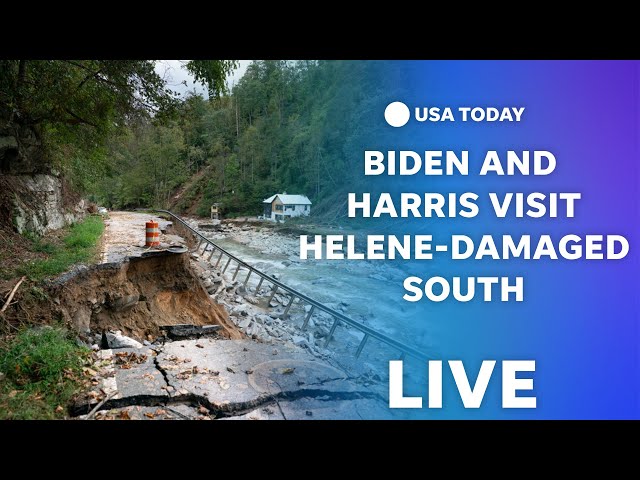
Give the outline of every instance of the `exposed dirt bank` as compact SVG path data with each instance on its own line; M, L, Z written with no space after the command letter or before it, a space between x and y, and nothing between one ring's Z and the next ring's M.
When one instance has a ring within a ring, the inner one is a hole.
M144 258L133 258L128 262L97 265L89 268L81 267L57 279L49 285L48 292L63 319L71 324L80 332L85 334L101 332L105 330L120 330L126 335L141 340L154 339L160 335L160 326L187 323L197 325L221 325L220 335L225 338L242 338L241 334L229 320L224 308L212 302L207 293L189 268L188 254L166 254L166 255Z

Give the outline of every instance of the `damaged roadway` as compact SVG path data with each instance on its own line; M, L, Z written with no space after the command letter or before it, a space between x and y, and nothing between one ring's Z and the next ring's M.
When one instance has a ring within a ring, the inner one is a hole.
M391 414L382 397L382 392L366 381L348 377L343 371L317 360L304 350L292 345L271 345L250 340L224 340L208 338L170 342L158 348L128 348L99 351L100 360L95 364L94 387L75 407L75 412L82 419L105 397L109 399L90 417L98 419L118 418L159 419L370 419L390 418Z
M103 332L118 331L140 342L156 340L161 334L161 327L169 325L188 324L200 326L215 325L220 327L219 336L227 338L242 338L242 333L228 321L228 316L223 307L212 301L190 266L188 254L176 252L187 250L181 237L167 232L160 236L160 249L144 248L145 224L152 216L141 213L111 212L102 242L102 263L89 266L80 266L48 283L47 293L54 303L55 313L78 332L80 339L89 346L101 346ZM169 246L178 247L172 252L166 251Z
M196 306L193 299L181 307L177 302L182 286L164 279L162 288L152 288L149 282L170 272L158 272L159 265L146 274L144 291L134 292L138 303L118 310L116 319L107 301L103 311L91 315L91 331L96 334L106 326L118 325L128 334L146 342L138 347L109 348L95 352L96 361L90 369L92 388L80 397L70 411L74 417L84 419L321 419L379 419L393 416L386 403L383 385L362 368L343 368L343 364L318 355L304 343L297 345L282 338L252 339L230 331L230 321L209 314L210 321L201 322L193 316L183 318L189 306ZM140 275L126 264L136 265L152 251L144 247L144 222L150 219L159 221L162 233L160 251L170 246L186 246L185 240L169 230L170 222L145 214L113 211L108 221L101 259L102 264L125 265L128 281L136 281ZM150 336L140 337L128 318L139 318L143 296L147 311L156 312L158 326L144 332L164 331L166 335L149 344ZM149 258L146 262L170 262L175 273L181 271L172 259L185 258L198 271L198 256L166 254L168 258ZM208 295L203 286L188 286L186 293L193 295L202 289L202 297L218 308L216 295ZM170 293L172 298L166 306L158 301ZM205 334L189 331L203 327L212 331ZM216 285L217 290L227 291L231 286ZM95 287L105 289L105 280ZM175 335L171 335L166 326L173 327ZM259 297L270 294L264 288ZM174 304L175 314L166 308ZM234 286L231 295L238 295ZM101 318L108 313L112 319ZM188 340L179 337L188 334Z
M184 246L186 241L180 236L166 232L173 223L162 218L150 214L129 212L110 212L109 217L105 222L105 233L103 239L101 254L101 263L114 263L126 261L132 258L142 257L146 253L150 253L151 249L145 247L145 222L150 221L158 222L160 233L160 248L165 249L171 246Z

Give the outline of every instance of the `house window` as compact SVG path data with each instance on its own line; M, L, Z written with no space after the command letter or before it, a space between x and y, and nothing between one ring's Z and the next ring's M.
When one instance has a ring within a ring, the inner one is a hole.
M285 207L285 211L295 211L295 205L286 205Z
M280 212L282 211L282 204L276 204L274 208L275 211Z

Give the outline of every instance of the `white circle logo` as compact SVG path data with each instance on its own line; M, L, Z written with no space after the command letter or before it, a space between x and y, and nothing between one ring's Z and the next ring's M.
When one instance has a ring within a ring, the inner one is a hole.
M386 108L384 113L385 119L390 126L395 127L401 127L407 124L410 118L410 111L408 107L402 102L397 101L389 104Z

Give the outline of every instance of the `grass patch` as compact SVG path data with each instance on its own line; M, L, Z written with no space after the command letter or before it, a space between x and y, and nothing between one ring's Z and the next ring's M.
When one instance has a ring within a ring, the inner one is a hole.
M0 382L0 419L47 419L64 418L66 411L66 407L74 396L80 391L83 365L88 358L90 351L77 345L72 334L62 327L23 328L16 336L0 345L0 370L5 376Z
M36 252L50 254L54 254L56 251L56 247L53 243L44 242L40 239L36 241L35 241L33 246L33 250Z
M30 261L17 269L17 275L26 275L30 280L38 281L44 278L57 275L65 271L73 264L90 261L95 257L97 244L104 230L104 224L101 216L89 216L84 221L72 225L59 244L48 243L41 238L32 239L34 251L47 254L47 258Z

